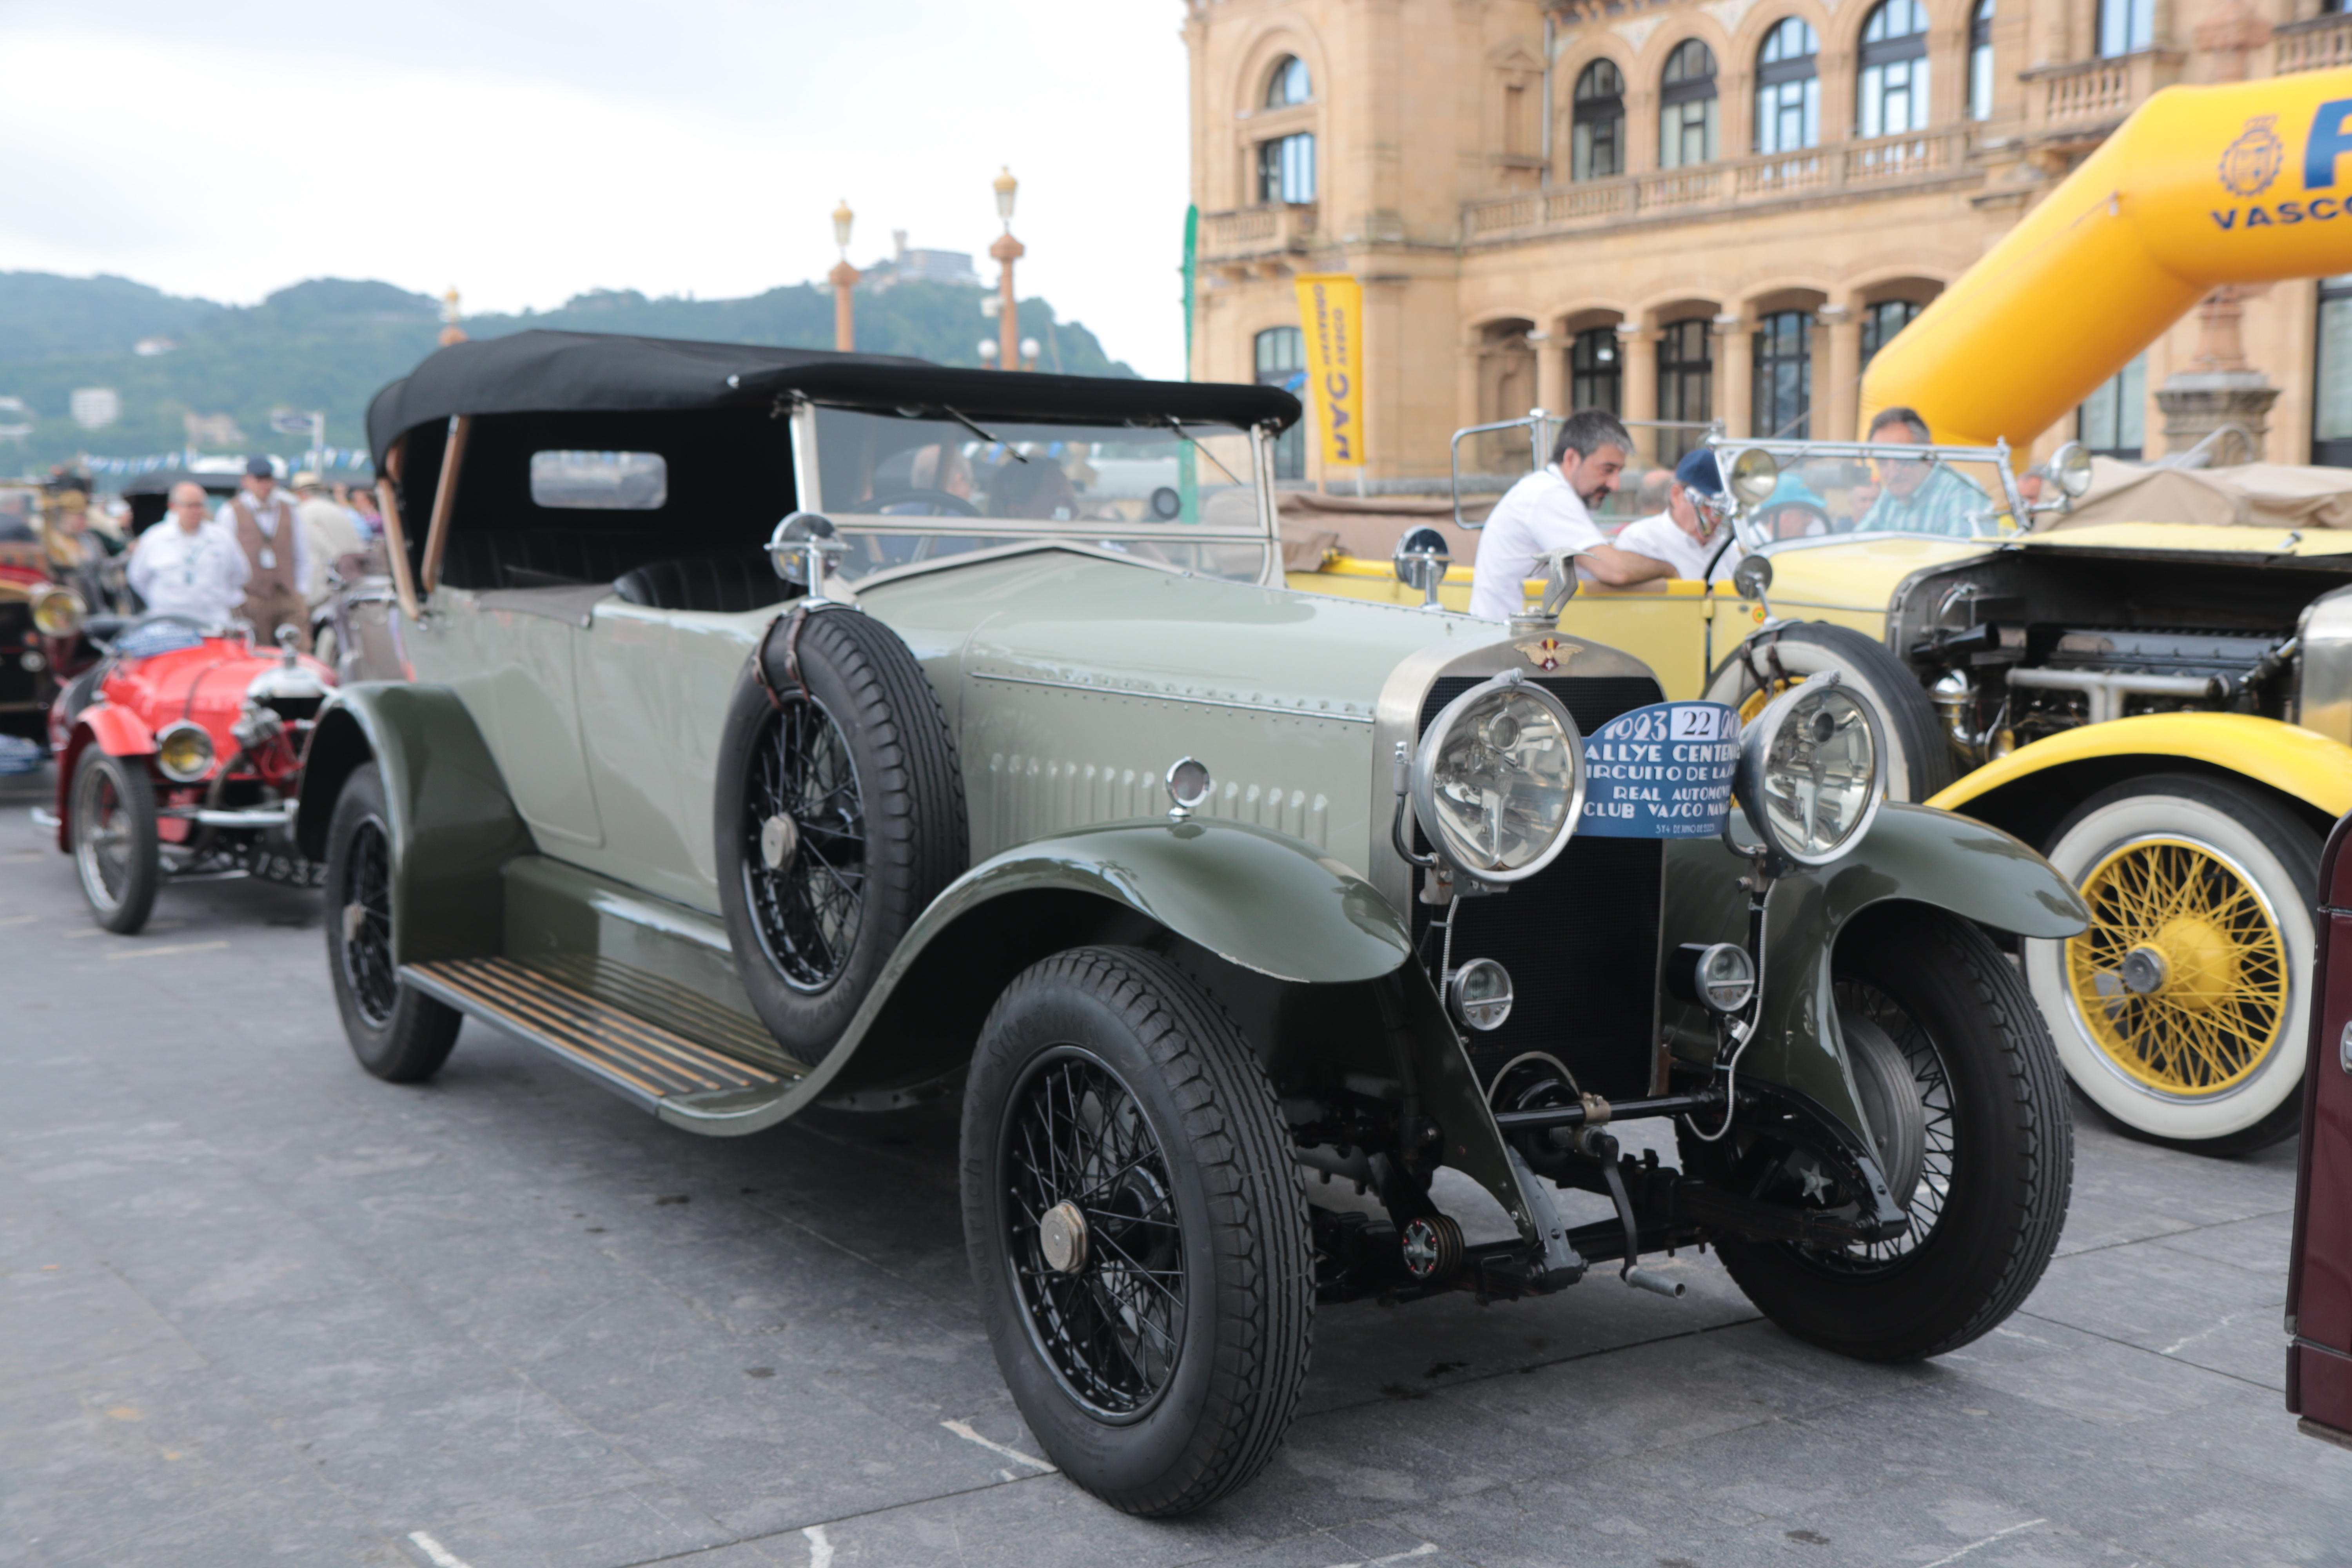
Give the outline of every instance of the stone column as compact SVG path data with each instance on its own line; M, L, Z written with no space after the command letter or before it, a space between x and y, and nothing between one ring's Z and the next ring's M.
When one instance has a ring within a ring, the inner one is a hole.
M1623 417L1634 420L1655 420L1658 416L1657 364L1657 332L1634 322L1620 322L1615 330L1618 336ZM1632 433L1638 449L1635 455L1643 466L1654 465L1656 459L1655 432L1636 427Z
M1752 434L1752 328L1739 313L1727 312L1715 316L1710 324L1715 339L1713 414L1723 421L1727 435L1743 437Z
M1568 355L1570 341L1555 328L1549 330L1540 329L1528 333L1528 340L1538 354L1536 405L1552 415L1563 415L1573 411L1569 407L1570 384Z
M1827 337L1825 371L1821 374L1815 387L1812 429L1816 439L1849 441L1859 437L1859 384L1861 374L1861 321L1857 311L1848 306L1824 306L1816 313Z
M2280 395L2263 372L2247 365L2242 342L2242 291L2226 284L2209 294L2200 308L2200 339L2194 369L2171 374L2155 396L2164 416L2167 454L2185 453L2222 426L2234 424L2248 434L2252 444L2225 438L2211 455L2212 467L2262 460L2265 454L2268 412Z

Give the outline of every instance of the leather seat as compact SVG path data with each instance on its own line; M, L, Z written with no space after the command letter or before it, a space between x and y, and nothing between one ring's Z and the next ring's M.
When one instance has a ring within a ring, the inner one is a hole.
M621 574L614 582L615 592L625 602L656 608L724 613L743 613L783 601L793 591L777 577L766 555L745 557L683 559L651 562Z

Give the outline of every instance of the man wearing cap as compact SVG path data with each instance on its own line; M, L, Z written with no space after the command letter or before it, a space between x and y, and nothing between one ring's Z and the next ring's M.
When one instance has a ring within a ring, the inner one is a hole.
M1619 550L1665 563L1677 579L1727 581L1744 552L1738 544L1726 536L1723 485L1714 450L1701 447L1685 455L1676 468L1667 491L1665 510L1639 520L1622 530L1614 542Z
M251 566L232 535L207 517L209 500L200 485L184 480L170 491L168 516L142 533L131 551L128 580L151 612L189 616L207 627L223 626L236 614L247 586Z
M362 552L366 546L351 511L330 497L320 475L307 470L295 474L291 486L300 499L296 508L310 570L301 583L307 600L314 605L326 600L330 592L326 578L329 568L343 555Z
M268 643L282 625L295 628L298 648L307 652L310 647L308 603L302 588L310 576L310 555L296 510L287 498L278 493L274 470L268 458L256 456L247 461L241 492L222 506L215 521L239 546L250 566L241 614L253 626L257 642Z

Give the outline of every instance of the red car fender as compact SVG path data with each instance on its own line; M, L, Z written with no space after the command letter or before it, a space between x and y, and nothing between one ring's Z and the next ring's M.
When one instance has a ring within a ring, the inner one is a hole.
M93 742L107 753L117 756L146 756L157 750L153 735L133 712L101 701L89 707L78 716L57 770L57 844L61 851L70 850L70 784L81 753Z

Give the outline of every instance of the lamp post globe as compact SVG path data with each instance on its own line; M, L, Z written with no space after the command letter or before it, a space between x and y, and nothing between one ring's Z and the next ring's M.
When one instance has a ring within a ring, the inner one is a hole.
M854 318L853 289L862 275L847 260L846 252L855 216L845 197L832 214L833 226L840 258L827 276L835 289L835 351L843 353L854 352Z
M1026 251L1009 228L1019 184L1006 166L993 183L997 209L1005 229L990 248L989 255L1001 263L998 348L992 361L1007 371L1021 368L1021 353L1013 265Z

